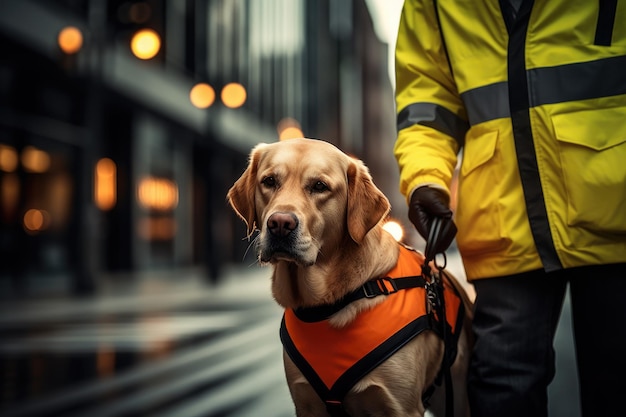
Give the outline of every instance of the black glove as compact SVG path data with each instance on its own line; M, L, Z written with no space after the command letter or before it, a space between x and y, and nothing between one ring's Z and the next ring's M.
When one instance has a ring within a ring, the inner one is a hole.
M449 207L449 196L443 191L433 187L423 186L418 188L412 193L409 205L409 218L416 228L419 233L427 242L427 256L444 252L449 246L456 235L457 229L452 219L452 212ZM433 230L433 236L430 236L434 218L438 218L442 221L438 230Z

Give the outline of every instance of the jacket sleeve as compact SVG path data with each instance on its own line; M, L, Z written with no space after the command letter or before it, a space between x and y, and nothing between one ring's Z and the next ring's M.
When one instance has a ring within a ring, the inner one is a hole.
M394 151L400 170L400 191L409 199L412 191L419 185L430 184L440 187L448 192L452 176L457 160L457 154L463 143L464 136L468 128L467 117L453 78L446 51L439 28L438 20L433 1L421 0L405 0L400 22L395 54L396 74L396 98L398 138L395 144Z

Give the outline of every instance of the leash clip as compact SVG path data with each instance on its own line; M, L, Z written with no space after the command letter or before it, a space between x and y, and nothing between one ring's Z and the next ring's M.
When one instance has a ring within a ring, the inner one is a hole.
M427 282L425 286L426 290L427 297L432 309L436 311L440 304L440 298L438 290L438 283L436 279L434 279L430 282Z

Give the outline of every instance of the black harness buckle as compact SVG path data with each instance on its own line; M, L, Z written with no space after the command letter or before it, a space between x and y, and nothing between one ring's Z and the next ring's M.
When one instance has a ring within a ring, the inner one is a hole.
M366 298L373 298L380 295L389 295L397 292L398 288L395 282L392 278L387 277L377 278L377 279L366 282L363 286L363 292ZM386 285L389 284L389 287Z

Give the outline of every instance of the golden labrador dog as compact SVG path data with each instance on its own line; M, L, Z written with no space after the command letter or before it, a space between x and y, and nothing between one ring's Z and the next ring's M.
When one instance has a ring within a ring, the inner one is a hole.
M438 333L429 328L396 345L373 365L367 360L358 362L351 356L379 354L375 335L383 324L395 321L397 308L427 308L427 297L410 295L409 290L396 289L388 273L398 270L399 256L408 250L383 229L382 222L391 210L388 200L374 184L366 166L329 143L312 139L294 139L276 143L257 145L251 152L248 167L227 193L228 202L247 225L248 239L257 229L261 231L255 241L260 263L273 265L272 290L274 298L285 310L280 336L285 347L284 362L287 381L295 406L297 416L361 416L410 417L424 416L425 408L422 398L428 389L436 384L444 356L444 343ZM456 416L468 416L465 382L470 344L471 303L460 285L452 278L446 278L446 283L462 295L459 309L465 313L457 330L456 355L451 370L454 389L454 410ZM431 412L443 416L445 390L440 386L429 400ZM418 270L400 274L407 282L422 274L418 264L425 259L419 252L411 251ZM373 283L378 294L357 295L368 282ZM393 299L410 301L399 307L384 307ZM305 327L291 333L290 323L300 320ZM366 330L353 330L353 323L365 321ZM338 370L344 361L349 371ZM337 348L345 341L347 352ZM319 365L321 371L311 371Z

